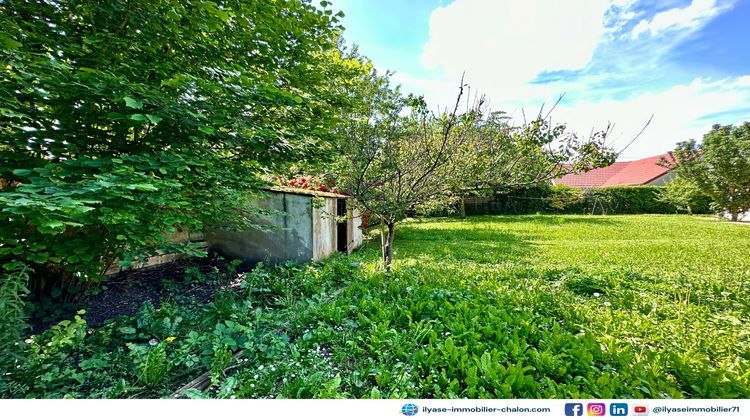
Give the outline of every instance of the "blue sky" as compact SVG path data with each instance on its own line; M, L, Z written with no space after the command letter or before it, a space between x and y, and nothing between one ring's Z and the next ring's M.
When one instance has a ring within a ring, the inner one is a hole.
M582 134L614 124L610 140L615 148L625 147L653 114L652 124L622 155L622 159L645 157L670 150L677 141L700 137L715 123L736 123L750 119L750 24L750 0L672 0L650 1L624 0L333 0L333 7L344 11L345 38L373 61L379 69L395 71L394 81L408 91L424 95L436 108L453 102L460 76L464 72L472 90L486 95L493 109L506 111L519 118L565 94L563 101L554 112L554 118Z

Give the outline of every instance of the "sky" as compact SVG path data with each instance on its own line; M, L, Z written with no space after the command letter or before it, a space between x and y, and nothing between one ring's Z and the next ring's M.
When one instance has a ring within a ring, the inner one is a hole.
M518 121L554 104L562 94L563 98L552 114L553 120L584 136L612 125L609 144L621 153L620 160L631 160L671 151L677 142L695 138L699 141L713 124L733 124L750 119L750 20L750 0L333 0L333 9L343 10L344 39L373 61L379 71L394 71L392 80L406 92L423 95L435 110L454 103L462 73L473 94L485 94L492 109L505 111ZM651 122L639 137L638 134L653 115Z

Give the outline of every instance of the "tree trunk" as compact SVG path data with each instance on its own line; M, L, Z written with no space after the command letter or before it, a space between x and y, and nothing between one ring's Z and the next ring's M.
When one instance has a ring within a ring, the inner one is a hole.
M393 244L395 237L395 223L387 223L387 235L383 241L382 252L383 263L385 271L390 271L393 259Z
M465 205L465 201L464 198L461 198L460 203L459 210L460 214L460 218L462 218L462 219L466 217Z
M733 222L737 222L738 220L738 213L736 212L732 212L731 215L731 221Z

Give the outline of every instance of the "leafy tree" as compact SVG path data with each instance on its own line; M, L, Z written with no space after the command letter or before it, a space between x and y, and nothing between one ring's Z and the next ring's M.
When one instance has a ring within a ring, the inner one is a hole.
M682 177L678 176L669 181L659 193L658 200L672 205L678 209L686 212L691 215L693 214L693 208L696 201L701 196L701 191L695 183Z
M662 160L662 164L672 168L681 177L695 184L704 193L710 197L716 210L729 212L732 221L737 221L739 214L750 210L750 121L737 126L727 125L714 125L711 131L703 136L703 142L699 145L693 140L680 143L674 152L670 153L671 160Z
M397 89L390 89L387 79L374 76L370 79L370 104L351 117L347 137L351 140L342 144L341 159L337 172L341 188L352 195L361 210L375 216L381 223L382 254L384 267L389 270L393 260L393 245L397 223L412 214L425 214L453 203L467 193L481 189L498 189L537 184L573 171L582 170L611 163L616 155L603 146L606 132L599 132L583 142L567 131L564 125L554 125L541 112L535 120L518 126L511 125L502 113L487 113L482 97L462 109L465 86L462 80L454 106L438 114L428 111L426 103L420 98L404 98Z
M151 0L12 1L0 2L0 56L3 63L0 84L0 261L17 260L34 266L42 289L60 288L60 282L78 292L118 258L125 266L137 258L162 251L187 250L168 241L168 234L180 229L199 231L212 227L239 228L248 226L255 209L246 206L246 195L262 185L261 175L294 162L313 160L329 151L338 134L334 130L352 99L345 86L363 72L359 61L349 59L339 46L340 15L302 0L256 1L232 0L201 1Z

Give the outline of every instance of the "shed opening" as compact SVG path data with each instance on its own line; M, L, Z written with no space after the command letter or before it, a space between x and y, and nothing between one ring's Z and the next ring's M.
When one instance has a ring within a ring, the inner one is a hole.
M348 228L347 230L348 221L346 217L347 213L346 204L346 199L337 199L337 209L336 213L337 219L337 252L348 253Z

